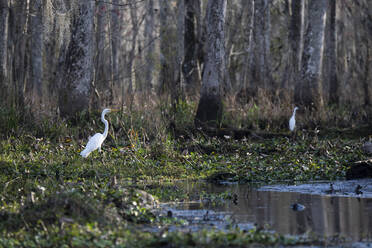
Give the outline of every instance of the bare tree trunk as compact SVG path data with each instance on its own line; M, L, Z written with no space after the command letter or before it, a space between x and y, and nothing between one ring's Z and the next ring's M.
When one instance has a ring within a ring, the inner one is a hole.
M107 88L105 74L106 64L104 60L105 58L105 48L106 30L107 20L106 16L107 10L107 4L104 2L96 2L96 24L95 39L96 43L95 50L95 56L94 79L92 85L94 88L94 93L92 96L92 107L99 110L101 103L102 105L105 97L102 93L103 93L105 88Z
M338 88L339 88L336 70L337 65L336 54L337 49L336 44L337 46L336 39L336 0L333 0L329 1L329 18L328 16L329 24L329 33L328 48L327 46L328 52L327 52L329 71L328 70L329 76L329 102L333 104L338 104L339 102L339 97Z
M47 37L53 36L51 34L55 34L50 45L45 45L46 50L44 51L47 53L53 54L53 56L49 56L47 55L45 59L47 64L51 69L50 76L45 80L49 82L48 84L48 90L50 98L44 100L48 105L50 107L54 109L58 109L60 89L62 84L65 77L65 62L67 58L67 54L69 43L71 39L71 24L72 18L67 14L72 12L71 6L68 0L61 0L55 3L53 10L56 14L54 15L53 22L53 28L48 35L46 33L44 37L47 41L49 39Z
M264 0L264 12L265 16L264 29L264 59L264 64L265 68L264 69L266 74L264 86L272 91L274 91L276 87L277 86L273 84L273 82L271 74L271 54L270 50L271 42L271 12L270 14L271 6L271 1L273 0Z
M184 99L185 93L184 95L185 83L185 79L184 79L182 67L185 55L185 40L184 42L185 36L185 14L186 16L185 7L185 0L179 0L181 1L177 1L177 59L176 61L179 74L175 77L178 82L182 96Z
M21 109L24 107L24 97L26 78L27 67L26 60L26 48L28 28L28 23L27 23L29 12L29 6L28 1L11 1L10 4L9 26L9 30L14 30L9 33L10 45L11 64L12 70L10 77L10 81L13 82L13 86L11 90L10 97L15 104L15 106Z
M170 65L168 60L169 52L169 47L170 47L168 35L169 29L168 21L167 20L169 8L169 4L167 0L159 0L160 14L159 13L160 25L160 66L161 64L159 83L159 90L160 94L164 94L171 85L171 80L170 76L171 74L170 69Z
M252 46L252 56L250 68L251 68L252 79L251 83L253 87L254 93L260 87L265 89L269 89L272 85L270 66L270 0L254 0L254 18Z
M364 73L366 72L364 64L368 62L366 57L368 50L366 41L370 40L371 34L367 34L365 30L368 30L364 24L368 24L368 20L365 19L366 14L371 14L366 4L368 1L360 0L362 1L337 1L336 9L337 15L337 57L338 61L337 66L337 75L339 79L339 93L340 101L344 102L352 106L358 106L362 105L365 99L360 96L366 92L362 84L366 78L364 77Z
M177 42L172 34L176 32L171 24L171 7L168 0L160 0L159 4L160 4L160 64L161 66L159 80L159 94L160 94L166 97L170 96L170 102L172 106L173 112L175 111L177 102L179 101L180 93L180 73L179 69L182 69L178 66L177 59Z
M308 15L309 21L304 40L304 47L301 72L301 80L298 81L295 88L295 102L306 107L313 108L313 107L318 108L323 106L321 82L321 77L323 57L325 23L327 5L327 1L310 1L309 6Z
M112 72L111 79L113 83L113 89L114 87L113 94L113 98L116 99L122 94L115 94L115 92L119 92L120 86L119 84L120 80L119 66L120 60L119 62L120 52L119 54L120 48L120 17L119 19L120 14L120 10L118 6L119 2L119 0L113 0L112 3L111 17L110 21L111 33L111 46L112 68Z
M363 88L365 93L364 96L364 105L367 106L371 106L371 99L370 90L371 88L369 78L371 79L372 77L370 77L371 71L370 66L372 62L372 58L370 53L370 49L368 45L368 43L370 43L372 42L367 40L367 56L365 66L365 74L364 76L365 80L363 80Z
M308 6L308 0L301 0L301 22L300 41L299 50L298 68L298 72L300 73L302 66L302 61L304 46L305 31L306 31L308 23L308 17L307 19L308 13L307 14ZM298 80L299 77L295 78Z
M289 48L289 52L288 61L286 66L287 73L283 73L286 78L283 78L282 86L285 88L292 88L298 80L300 55L301 51L300 47L301 41L301 32L303 23L302 22L302 0L291 0L289 6L290 11L289 12L290 16L289 21L289 30L288 34Z
M302 13L301 15L302 7L302 1L300 0L291 0L291 11L290 24L289 37L290 45L292 52L292 62L294 66L294 72L297 73L298 71L299 65L300 47L299 45L301 41L301 27L302 23L301 19Z
M360 77L360 81L362 81L362 86L364 93L364 99L363 104L370 107L372 104L372 89L371 85L372 79L372 72L371 68L372 60L372 17L371 9L372 5L371 1L364 1L360 4L361 12L364 14L361 14L361 19L360 23L361 23L364 30L364 37L362 40L363 45L365 45L365 54L364 61L359 64L364 65L364 69L362 65L361 70L363 75ZM358 33L358 31L355 32Z
M90 93L91 85L93 78L93 55L93 39L94 1L87 0L83 0L76 3L76 10L73 16L72 25L72 37L68 49L64 66L65 76L64 81L60 87L59 98L59 108L62 116L72 116L79 111L86 110L89 108Z
M372 63L372 41L367 39L367 60L365 65L366 69L366 79L364 83L364 89L366 93L365 96L365 105L371 106L372 104L372 87L370 83L371 81L372 83L372 71L370 67ZM369 35L369 37L372 37L372 15L369 11L369 13L367 16L368 19L367 24L368 27L367 32ZM368 6L367 10L371 10L372 8L372 2L368 0Z
M240 42L236 41L242 38L241 34L243 30L243 38L244 36L245 32L243 25L245 14L249 9L250 1L227 1L227 6L226 21L227 27L225 35L226 37L226 46L225 50L226 58L226 72L227 86L230 87L229 93L235 92L241 88L242 74L238 66L239 60L237 54L235 50L240 48ZM243 46L246 45L247 42L243 42Z
M8 41L8 26L9 8L9 4L8 0L0 0L0 86L1 90L0 97L0 104L7 103L6 98L8 91L8 70L9 70L7 61L8 51L7 43Z
M159 84L159 93L162 94L169 92L171 96L172 102L177 101L179 94L179 83L176 78L179 68L177 68L176 56L177 52L177 44L172 35L174 31L170 22L170 13L171 7L170 9L169 1L165 0L160 0L159 4L160 4L160 63L161 67L160 71Z
M200 84L199 81L197 59L198 54L197 43L198 38L197 37L197 16L196 12L200 7L200 0L185 0L185 10L186 10L184 22L185 27L184 38L184 48L185 54L183 63L182 68L183 75L185 80L185 87L188 95L195 95L196 91Z
M343 102L345 98L344 96L345 88L346 90L347 81L349 81L349 61L347 53L347 47L349 46L349 42L344 38L345 36L347 25L346 27L345 19L348 19L346 11L345 1L341 1L336 4L336 11L337 15L336 24L336 37L338 37L336 48L336 56L337 60L336 67L336 71L340 83L339 99L340 102Z
M147 13L146 19L145 22L145 40L147 48L146 58L147 68L146 67L145 83L144 88L146 96L149 94L153 84L153 76L154 64L155 48L154 41L155 43L154 36L155 27L154 8L154 0L148 0Z
M223 93L221 89L224 83L226 73L225 72L226 68L225 63L225 49L224 44L225 40L224 27L226 7L226 0L209 0L207 5L206 24L206 43L207 55L203 75L203 81L201 91L201 95L195 119L195 124L199 125L203 124L208 125L216 125L221 121L223 105L221 97Z
M43 23L43 0L30 0L30 20L31 42L31 46L30 69L31 67L30 76L30 88L32 92L31 95L31 102L33 111L36 115L38 110L42 103L43 89L43 57L44 43L43 38L44 34Z
M252 51L254 20L254 1L250 1L242 0L242 5L244 2L244 6L247 10L247 18L246 18L248 22L245 29L244 36L247 36L246 40L247 40L244 44L244 52L247 54L244 57L242 79L243 77L243 83L241 91L240 91L242 95L241 96L243 101L247 101L248 95L252 95L251 91L252 89L252 75L250 72L250 66L252 65L253 55ZM251 86L247 85L251 83Z
M137 38L139 27L137 12L136 6L135 5L135 1L137 0L131 0L130 16L131 18L132 28L131 35L132 33L131 42L131 49L129 55L128 72L129 80L130 78L129 83L127 91L128 95L131 96L133 89L134 86L135 88L135 79L136 79L134 70L133 68L135 63L134 63L136 47Z

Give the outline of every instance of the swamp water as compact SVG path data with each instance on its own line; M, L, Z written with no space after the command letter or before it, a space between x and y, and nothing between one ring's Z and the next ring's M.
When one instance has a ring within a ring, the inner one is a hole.
M164 204L162 208L163 213L187 221L186 230L196 231L202 228L214 227L223 230L237 226L241 229L248 230L254 227L263 228L287 235L314 235L321 238L328 238L337 237L356 242L361 241L372 241L372 180L354 180L352 181L322 182L294 185L275 185L259 187L250 185L226 184L219 185L203 182L182 182L177 186L185 188L190 197L200 195L202 200L178 203ZM176 229L180 227L171 227Z

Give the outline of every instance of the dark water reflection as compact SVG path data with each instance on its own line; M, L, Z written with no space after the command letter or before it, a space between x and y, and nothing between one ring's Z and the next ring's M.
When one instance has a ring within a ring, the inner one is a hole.
M269 226L269 228L283 234L299 235L306 234L314 234L324 237L338 236L357 241L372 241L372 198L364 197L360 197L353 195L312 194L296 192L288 192L274 191L270 188L259 188L246 185L218 185L203 183L187 183L183 185L187 190L190 195L197 195L201 192L216 194L226 192L236 196L235 200L228 200L217 203L214 201L204 201L197 203L186 203L180 204L174 208L175 214L180 216L187 215L192 218L206 219L205 214L206 209L210 210L211 216L216 213L213 225L220 225L217 223L225 223L223 216L227 215L237 224L248 223L260 226ZM294 211L290 206L295 203L299 203L307 207L302 211ZM197 213L197 209L205 211ZM317 187L315 183L313 187Z

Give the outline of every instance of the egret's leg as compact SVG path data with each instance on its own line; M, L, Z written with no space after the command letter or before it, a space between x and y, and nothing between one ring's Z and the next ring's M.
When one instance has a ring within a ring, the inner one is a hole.
M106 166L105 161L105 152L103 152L101 157L101 161L104 166Z

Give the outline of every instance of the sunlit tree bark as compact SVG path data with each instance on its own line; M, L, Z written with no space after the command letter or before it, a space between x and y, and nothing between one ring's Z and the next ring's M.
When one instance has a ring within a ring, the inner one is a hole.
M311 108L320 108L323 104L321 82L321 76L323 61L324 35L325 27L325 21L327 5L327 1L309 1L308 17L309 21L304 40L304 46L301 71L300 74L300 80L296 81L295 94L295 102L303 106Z
M195 124L198 125L202 124L211 125L215 125L219 123L221 119L223 107L221 97L223 93L221 88L224 83L226 66L225 65L225 45L224 47L225 39L224 29L226 6L226 0L209 0L207 5L206 28L206 44L205 44L207 51L205 64L204 68L202 86L201 91L201 95L195 119Z
M79 111L87 110L89 106L91 84L93 79L93 55L94 57L93 50L93 25L94 1L87 0L83 0L76 3L75 11L72 18L72 37L68 49L64 66L65 77L61 85L59 93L59 108L62 116L72 116Z

